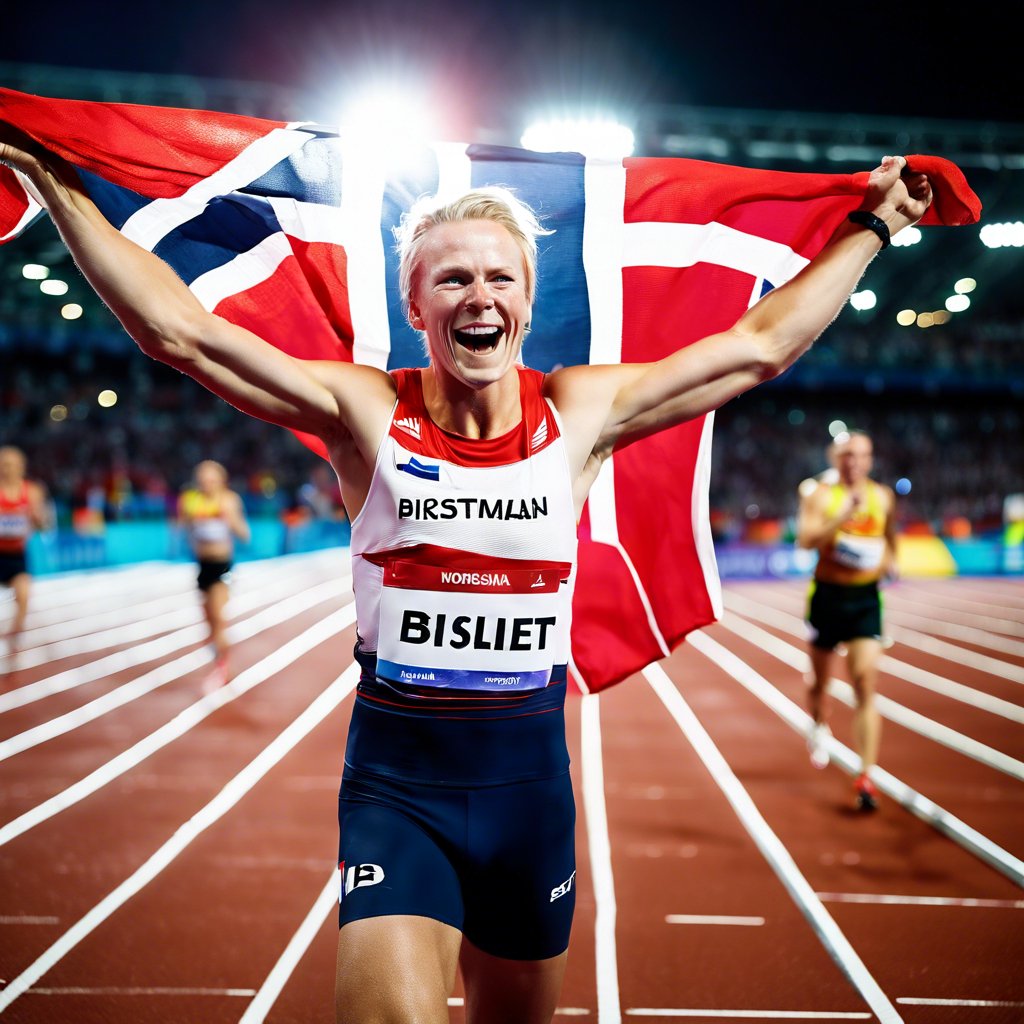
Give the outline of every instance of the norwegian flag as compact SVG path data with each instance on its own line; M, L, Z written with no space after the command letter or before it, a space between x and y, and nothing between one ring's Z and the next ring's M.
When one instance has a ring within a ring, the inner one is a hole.
M0 115L77 166L90 196L117 229L170 264L208 310L244 326L295 357L363 362L383 368L423 365L422 342L403 317L392 229L421 194L456 195L472 187L497 183L514 188L555 234L541 240L538 295L523 361L542 371L569 364L656 360L710 333L726 329L768 290L790 279L819 251L843 217L861 203L868 175L802 174L746 169L683 159L602 160L489 146L444 143L384 153L369 148L361 140L320 125L278 122L213 112L48 99L0 89ZM582 519L572 644L575 667L583 688L598 691L665 655L692 630L713 621L720 612L720 592L707 508L713 414L619 449L601 471ZM937 196L925 223L974 223L981 207L956 165L934 157L910 157L911 167L929 173ZM0 240L15 236L39 211L12 171L0 167ZM299 435L306 445L324 454L315 437Z

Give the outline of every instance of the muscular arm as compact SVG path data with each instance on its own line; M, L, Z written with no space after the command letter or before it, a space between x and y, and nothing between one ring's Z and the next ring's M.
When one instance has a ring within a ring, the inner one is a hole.
M349 364L309 362L292 358L246 330L206 311L168 265L118 232L84 192L72 167L5 125L0 125L0 159L21 171L54 222L83 275L145 353L184 372L238 408L254 416L319 436L330 448L349 435L371 460L394 393L389 376L373 368Z
M844 221L817 257L789 282L774 290L744 314L730 330L700 340L656 363L600 367L578 367L552 374L549 392L567 423L572 458L579 473L593 460L602 461L614 448L708 412L760 382L780 374L797 360L838 314L872 258L879 251L880 241L874 233ZM922 175L899 176L905 161L898 158L888 160L872 173L864 206L886 221L893 233L921 218L931 199L930 185Z
M235 492L230 492L230 498L226 508L228 524L233 534L244 544L250 543L251 535L250 528L244 511L244 507L241 497Z
M48 530L52 524L49 504L45 489L39 484L34 482L29 482L28 487L29 515L33 527L37 530Z

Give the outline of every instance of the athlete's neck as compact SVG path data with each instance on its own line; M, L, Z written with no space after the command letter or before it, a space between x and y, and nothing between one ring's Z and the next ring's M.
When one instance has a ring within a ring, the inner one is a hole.
M471 388L443 373L437 372L429 366L422 370L421 378L425 406L430 417L441 429L473 439L487 439L501 436L516 426L522 418L518 369L514 366L499 380L480 388Z

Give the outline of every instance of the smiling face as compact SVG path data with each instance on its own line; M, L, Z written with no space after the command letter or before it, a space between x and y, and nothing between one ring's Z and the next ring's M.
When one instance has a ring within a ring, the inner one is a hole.
M501 379L514 367L519 356L525 327L532 311L527 298L526 264L522 249L506 228L490 220L470 220L434 225L423 238L412 271L408 316L414 328L425 332L432 368L477 391Z

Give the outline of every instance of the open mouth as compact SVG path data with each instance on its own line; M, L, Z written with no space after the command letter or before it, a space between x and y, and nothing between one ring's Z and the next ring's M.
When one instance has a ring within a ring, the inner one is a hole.
M461 346L475 353L487 353L495 350L505 332L500 326L473 326L462 329L453 329L452 333L457 343Z

